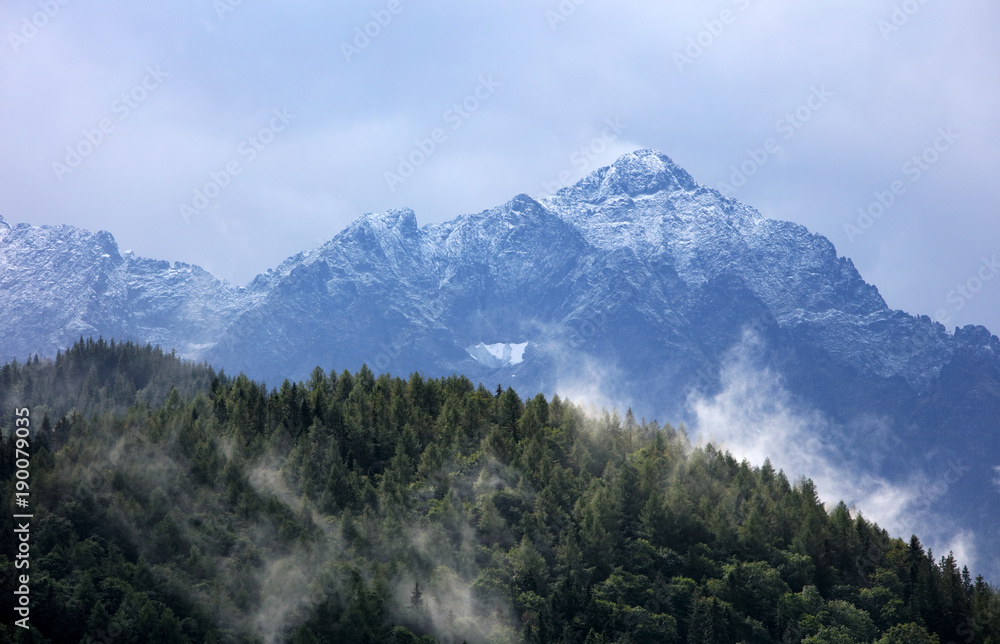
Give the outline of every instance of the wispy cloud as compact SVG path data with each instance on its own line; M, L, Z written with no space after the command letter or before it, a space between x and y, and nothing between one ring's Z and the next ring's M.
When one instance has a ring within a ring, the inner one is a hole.
M689 400L699 444L711 442L730 451L735 456L760 466L766 457L792 479L802 476L812 479L828 510L841 500L897 537L905 538L914 533L937 553L953 551L960 563L974 569L976 560L975 535L944 520L935 504L947 491L947 486L938 485L923 472L908 473L906 481L891 480L872 471L878 461L863 458L842 446L846 440L859 441L871 428L838 426L815 410L802 409L793 400L777 373L759 365L756 359L761 342L754 334L747 332L741 343L732 349L723 365L721 391L715 395L692 394Z

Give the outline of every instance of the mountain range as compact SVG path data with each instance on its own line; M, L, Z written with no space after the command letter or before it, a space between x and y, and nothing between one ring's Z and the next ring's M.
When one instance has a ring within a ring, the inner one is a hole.
M411 209L363 215L323 246L297 254L243 286L229 285L199 267L123 254L111 234L61 226L11 225L0 217L0 360L52 355L83 335L155 343L182 356L263 379L270 385L306 378L313 368L354 369L365 363L377 372L466 375L477 383L515 385L520 393L555 392L673 422L697 421L693 401L710 401L735 385L738 373L771 374L788 398L782 402L797 414L823 417L822 448L864 472L901 486L925 486L916 496L934 507L946 508L960 529L973 535L982 568L999 570L1000 504L996 479L1000 462L1000 340L980 325L949 330L929 318L893 310L830 241L797 224L765 218L754 209L701 184L661 153L640 149L548 197L517 196L500 207L421 227Z

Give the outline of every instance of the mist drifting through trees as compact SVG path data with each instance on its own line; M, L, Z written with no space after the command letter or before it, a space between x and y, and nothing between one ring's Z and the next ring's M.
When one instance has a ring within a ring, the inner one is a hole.
M0 369L3 439L0 443L0 481L6 499L14 498L13 408L30 407L34 424L31 465L33 524L31 559L32 629L0 625L0 642L610 642L689 643L780 642L893 644L1000 641L1000 598L992 585L923 547L918 538L891 535L832 499L824 507L809 479L790 481L767 462L757 468L711 446L692 447L684 430L612 411L594 415L559 397L522 399L514 390L490 390L459 375L441 379L377 377L368 369L329 375L317 366L308 381L273 387L179 360L152 347L82 340L54 360L7 364ZM11 603L16 576L9 542L0 557L3 602ZM4 514L3 540L13 535L12 512Z

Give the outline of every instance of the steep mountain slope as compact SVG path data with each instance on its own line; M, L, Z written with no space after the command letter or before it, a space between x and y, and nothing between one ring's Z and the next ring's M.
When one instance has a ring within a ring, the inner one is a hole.
M4 319L0 354L3 360L23 359L30 354L53 355L80 336L135 339L176 349L181 356L196 358L206 345L214 344L237 310L250 301L245 291L220 281L198 266L141 258L129 252L121 253L112 235L104 231L94 233L64 225L35 227L23 224L12 227L0 216L0 314Z
M564 392L579 400L633 407L638 414L676 420L691 418L691 395L710 398L731 385L723 376L736 355L752 370L777 375L794 409L829 420L822 445L841 459L860 460L860 469L902 483L917 480L928 503L947 506L980 538L1000 544L1000 514L993 481L1000 458L1000 340L980 326L949 331L932 320L892 310L828 240L796 224L766 219L753 209L700 184L665 156L645 149L628 155L556 194L537 200L523 194L496 208L421 228L409 209L363 216L322 247L294 256L241 289L219 281L198 268L122 255L110 235L64 227L0 226L0 314L5 319L0 359L53 353L83 333L162 344L177 353L279 384L283 378L304 379L313 367L354 368L365 362L377 371L467 374L475 382L514 384L522 391Z

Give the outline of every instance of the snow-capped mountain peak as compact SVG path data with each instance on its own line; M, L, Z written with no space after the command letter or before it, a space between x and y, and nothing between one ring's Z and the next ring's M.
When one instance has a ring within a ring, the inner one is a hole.
M678 166L667 156L652 150L639 150L621 157L610 166L595 171L574 185L560 190L557 194L590 203L601 203L616 197L624 197L637 198L662 192L691 191L698 189L698 185L684 169Z
M314 367L357 370L362 363L393 374L466 375L475 382L516 384L521 393L600 390L606 400L624 401L639 414L684 420L691 391L716 391L721 385L721 369L750 333L759 339L753 353L761 368L780 375L795 402L836 420L853 441L870 440L850 429L884 422L908 449L880 453L899 467L926 454L998 454L996 419L1000 417L1000 341L986 329L970 327L953 334L930 319L892 310L829 241L797 224L764 218L758 211L699 184L665 155L640 149L555 194L537 199L521 194L496 207L421 227L411 209L364 215L321 247L291 257L238 289L199 269L120 253L112 235L63 226L0 225L0 360L21 359L34 352L50 356L82 335L152 342L233 372L244 371L271 384L307 377Z

